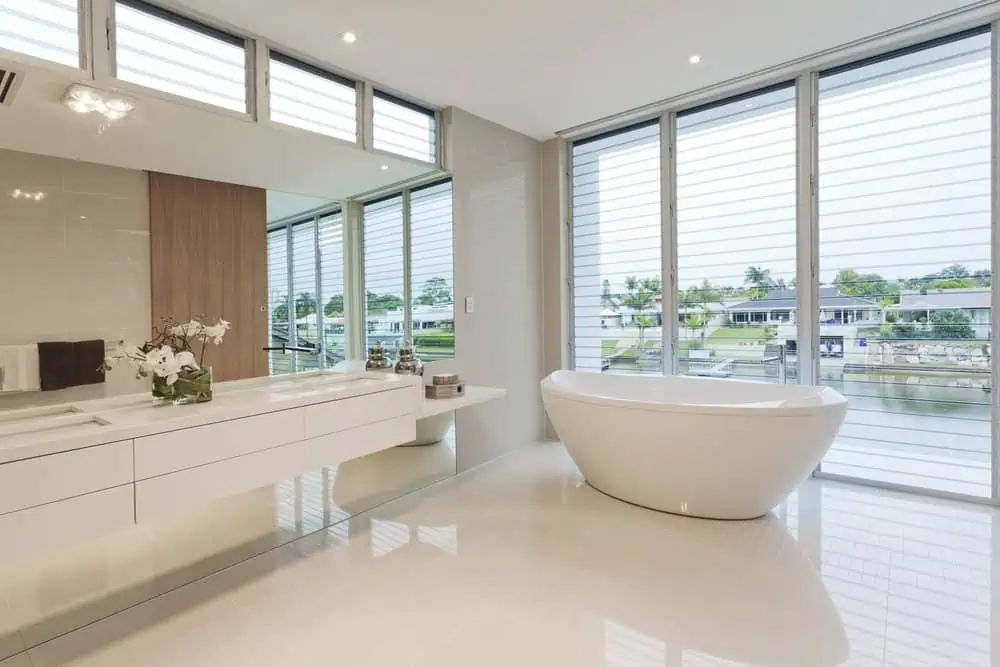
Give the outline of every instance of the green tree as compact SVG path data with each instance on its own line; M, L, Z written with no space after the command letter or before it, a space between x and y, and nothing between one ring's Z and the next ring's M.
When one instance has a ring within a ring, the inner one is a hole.
M662 290L662 284L659 277L642 278L640 279L634 276L627 276L624 282L626 290L626 295L622 303L629 307L637 314L642 314L651 304L654 298L660 294Z
M637 350L642 350L644 346L644 330L647 328L653 327L657 324L653 317L646 315L640 315L634 318L634 323L639 331L639 336Z
M974 272L972 278L979 287L991 287L992 281L991 271L988 269L982 269Z
M971 326L969 316L959 310L940 310L931 312L930 319L932 336L937 339L963 339L974 338L975 334Z
M306 292L302 292L296 296L295 303L295 307L296 319L310 315L318 312L316 299L313 294Z
M942 278L948 279L955 278L968 278L970 275L966 267L959 263L955 263L946 267L940 271L938 275Z
M288 295L283 295L278 302L278 304L273 310L271 315L272 327L275 328L287 328L288 324L289 306L289 299Z
M342 316L344 312L344 294L338 294L333 296L332 296L325 306L324 311L325 316L330 317Z
M833 279L833 284L838 287L841 294L852 296L861 296L877 300L884 306L892 305L899 302L900 289L898 283L891 283L877 273L860 273L850 268L846 268L839 271Z
M955 277L951 278L942 278L925 283L922 288L930 290L956 290L971 289L978 286L977 282L972 277Z
M718 288L712 284L709 280L705 279L700 286L693 286L688 288L687 292L692 296L690 300L692 304L698 304L717 303L722 301L725 288Z
M415 303L419 305L435 305L448 304L453 302L452 293L445 278L439 277L432 277L425 282L421 294L415 299Z
M764 298L770 290L776 286L775 282L771 277L770 269L765 269L755 266L751 266L746 269L744 276L744 286L748 288L747 293L750 299L757 300Z
M367 312L370 314L384 314L391 311L400 309L403 305L403 299L395 294L389 293L380 295L368 290L366 296Z

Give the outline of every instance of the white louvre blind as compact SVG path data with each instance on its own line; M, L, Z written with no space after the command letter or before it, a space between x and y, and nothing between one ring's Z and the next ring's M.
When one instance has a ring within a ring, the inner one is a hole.
M354 142L357 137L357 98L355 84L345 79L279 54L271 53L269 67L270 116L273 121Z
M346 358L346 325L344 311L344 286L343 217L340 212L319 218L318 224L318 238L320 258L320 267L323 334L326 350L325 366L329 366Z
M0 48L7 49L73 67L80 67L79 44L79 6L77 0L0 0Z
M426 361L454 357L454 309L452 187L449 181L412 191L410 207L410 222L412 314L413 341L419 356Z
M318 353L319 331L316 271L316 229L315 222L312 220L292 226L292 285L291 289L294 306L295 343L297 347L309 347ZM297 371L317 369L319 365L318 354L299 352L295 354Z
M379 341L391 349L397 341L402 339L404 328L404 272L403 201L401 195L367 204L363 208L363 236L366 336L369 346Z
M659 124L647 124L574 144L572 151L572 201L574 356L576 369L629 373L662 372L661 285L660 139Z
M871 480L986 497L991 494L991 324L991 69L990 34L982 33L855 67L830 72L821 77L819 109L820 280L861 304L850 308L820 302L821 381L848 396L851 408L834 446L822 465L823 471Z
M374 148L428 162L436 162L436 120L434 112L375 90L373 102Z
M793 287L796 269L796 134L795 87L789 85L678 114L677 125L677 198L679 369L682 373L781 381L786 377L781 349L796 338L796 294Z
M289 297L287 229L281 228L267 232L268 271L268 317L271 346L278 346L289 341ZM269 355L270 375L290 372L289 360L283 353L271 351Z
M136 0L118 0L115 10L116 32L116 72L119 79L213 105L245 113L247 109L247 86L245 45L243 40Z

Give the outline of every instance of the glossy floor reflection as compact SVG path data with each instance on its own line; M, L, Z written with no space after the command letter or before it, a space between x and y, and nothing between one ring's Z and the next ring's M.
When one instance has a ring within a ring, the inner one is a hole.
M374 510L39 647L3 667L211 665L543 665L639 667L745 666L820 667L830 666L990 667L1000 629L991 630L992 574L995 566L992 510L811 481L768 519L744 523L710 522L655 513L611 500L585 485L560 446L535 447Z

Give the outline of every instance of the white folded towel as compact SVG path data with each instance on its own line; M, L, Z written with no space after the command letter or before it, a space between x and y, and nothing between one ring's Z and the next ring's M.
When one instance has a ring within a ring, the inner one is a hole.
M40 391L40 378L38 352L37 345L17 345L15 346L0 346L0 366L3 370L0 379L0 393L19 391Z

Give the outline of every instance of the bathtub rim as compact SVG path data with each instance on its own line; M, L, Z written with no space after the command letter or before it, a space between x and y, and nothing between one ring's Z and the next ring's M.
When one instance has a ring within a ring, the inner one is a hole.
M797 385L815 387L820 402L807 405L762 406L758 404L744 404L668 403L621 398L607 395L597 395L570 390L557 384L552 377L558 373L582 373L579 371L555 371L540 382L543 396L550 395L570 402L638 411L725 416L745 418L782 418L811 417L837 410L846 410L849 400L834 389L817 385ZM769 384L742 380L733 380L747 384Z

